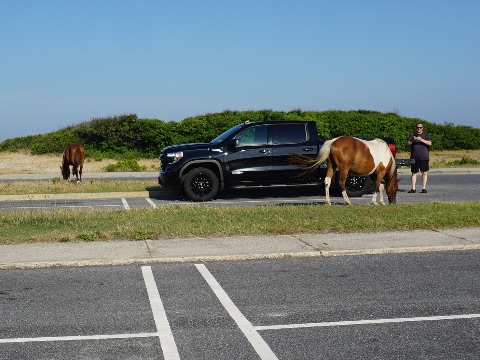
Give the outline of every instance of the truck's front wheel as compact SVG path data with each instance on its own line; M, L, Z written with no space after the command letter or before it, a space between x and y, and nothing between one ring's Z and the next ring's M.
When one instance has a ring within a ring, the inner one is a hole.
M183 184L183 190L186 196L191 200L197 202L208 201L214 198L218 194L219 188L219 183L218 178L212 170L205 168L195 168L188 173L185 177Z

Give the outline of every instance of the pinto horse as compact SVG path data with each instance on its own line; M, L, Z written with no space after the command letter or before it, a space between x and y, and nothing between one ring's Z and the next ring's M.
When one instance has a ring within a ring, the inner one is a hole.
M64 180L68 180L70 177L70 166L74 167L73 168L73 174L75 174L77 182L81 181L84 159L85 161L85 151L83 145L79 144L71 144L66 147L64 151L63 156L62 164L60 167L62 175Z
M303 174L313 172L322 163L327 162L327 173L325 179L326 204L331 205L329 190L334 170L339 170L340 174L339 185L345 204L351 204L346 192L345 184L348 173L361 176L371 175L375 175L375 190L371 203L377 206L377 194L380 193L380 203L384 205L383 191L385 187L389 203L396 203L396 196L398 189L397 171L394 157L387 143L380 139L376 139L369 141L347 136L342 136L337 138L326 141L322 146L316 159L313 159L306 156L297 154L291 155L292 162L296 164L306 166L307 170ZM385 186L383 185L382 180L385 180Z

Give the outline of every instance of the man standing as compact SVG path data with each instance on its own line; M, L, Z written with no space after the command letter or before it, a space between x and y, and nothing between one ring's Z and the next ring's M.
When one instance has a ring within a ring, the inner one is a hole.
M422 189L421 193L427 193L426 187L427 183L427 173L429 169L429 149L432 144L431 139L429 135L423 132L423 124L419 122L416 126L416 131L408 138L407 142L407 146L411 146L411 154L410 158L415 160L415 163L411 165L411 181L412 187L409 193L415 193L416 183L416 177L419 170L421 171L422 175Z

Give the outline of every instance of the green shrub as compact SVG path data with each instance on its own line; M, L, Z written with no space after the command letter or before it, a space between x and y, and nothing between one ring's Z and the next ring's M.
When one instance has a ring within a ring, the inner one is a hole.
M480 129L467 126L455 126L449 122L442 125L425 121L420 119L403 117L395 113L385 113L367 110L343 111L336 110L322 111L304 111L297 109L288 112L267 110L227 111L212 113L187 118L179 122L166 122L154 119L138 119L136 114L131 114L102 118L97 118L47 134L8 139L0 144L0 151L30 150L34 154L57 154L62 152L65 146L71 143L82 143L85 147L87 158L98 160L109 158L121 160L137 160L141 158L157 158L162 148L169 145L196 142L207 142L233 126L246 121L256 121L281 119L304 120L315 120L320 138L327 139L342 135L349 135L359 137L392 137L396 141L399 151L407 151L406 141L418 122L423 122L426 131L432 138L433 143L432 150L480 149Z
M111 164L106 167L105 166L105 171L108 172L137 172L146 171L148 167L144 166L140 166L137 161L133 160L121 160L115 164Z

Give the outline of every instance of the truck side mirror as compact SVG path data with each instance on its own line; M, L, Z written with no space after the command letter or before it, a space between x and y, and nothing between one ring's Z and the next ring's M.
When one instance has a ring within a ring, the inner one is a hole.
M230 142L230 146L233 148L235 148L239 146L240 144L240 143L239 139L232 139Z

